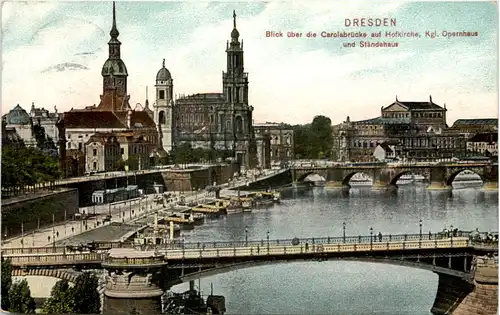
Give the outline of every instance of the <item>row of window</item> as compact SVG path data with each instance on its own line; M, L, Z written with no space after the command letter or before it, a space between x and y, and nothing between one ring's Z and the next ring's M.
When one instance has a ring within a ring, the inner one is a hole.
M440 118L442 117L442 113L438 112L439 113L430 113L424 112L426 113L413 113L412 117L417 118ZM389 118L406 118L411 117L409 113L384 113L383 112L382 117Z

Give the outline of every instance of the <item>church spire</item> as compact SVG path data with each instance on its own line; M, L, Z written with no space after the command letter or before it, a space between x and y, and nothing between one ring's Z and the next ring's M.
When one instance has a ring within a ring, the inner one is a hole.
M233 11L233 29L231 33L231 46L239 45L238 39L239 37L239 33L237 29L236 28L236 14L234 9Z
M116 26L116 16L115 5L115 1L113 1L113 5L112 20L112 28L110 32L110 37L111 35L112 39L117 39L118 35L119 37L119 32Z

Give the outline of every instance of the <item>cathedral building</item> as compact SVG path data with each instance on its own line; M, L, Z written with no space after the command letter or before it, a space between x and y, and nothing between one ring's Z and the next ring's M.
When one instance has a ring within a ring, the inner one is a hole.
M249 105L248 94L248 74L244 69L244 63L243 40L239 39L239 32L236 27L236 15L233 10L233 29L231 33L231 39L226 45L227 66L222 75L222 93L198 93L173 99L173 79L164 62L156 77L156 100L154 111L163 150L168 151L184 143L189 143L192 147L221 152L229 152L245 167L255 167L257 163L257 154L256 141L252 123L253 106Z
M121 58L121 43L118 39L119 33L116 23L115 3L113 1L113 16L108 47L108 58L103 65L101 73L103 85L103 92L98 106L94 105L83 109L74 110L64 113L64 124L67 156L71 161L66 162L74 169L81 170L81 160L83 155L85 163L85 172L115 171L119 165L124 164L130 169L139 169L148 168L151 163L150 158L144 158L144 155L150 156L154 155L159 143L157 128L154 120L150 115L150 111L147 107L142 110L133 110L129 103L130 97L127 93L128 73L125 63ZM142 157L140 161L136 161L138 156ZM69 176L82 174L68 174ZM119 144L119 150L115 148Z

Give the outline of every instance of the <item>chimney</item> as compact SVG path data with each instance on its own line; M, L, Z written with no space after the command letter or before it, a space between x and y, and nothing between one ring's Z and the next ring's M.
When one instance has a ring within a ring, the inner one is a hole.
M430 101L428 102L432 103L432 96L430 95L429 97Z
M130 129L131 129L131 121L132 111L130 110L128 110L126 120L127 128Z

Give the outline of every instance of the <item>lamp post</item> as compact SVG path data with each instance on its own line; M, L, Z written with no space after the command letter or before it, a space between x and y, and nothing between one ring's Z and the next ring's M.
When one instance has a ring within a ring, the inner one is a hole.
M370 227L370 248L372 248L373 238L373 229L374 228Z
M269 252L269 234L270 234L269 230L266 232L267 236L267 248Z
M451 246L453 246L453 225L450 225L450 234L451 242Z
M344 220L343 225L343 243L347 242L346 241L346 223Z
M248 246L248 228L249 227L245 226L245 246Z
M419 222L420 234L419 235L421 241L422 239L422 224L423 226L422 221L420 218Z
M52 215L52 219L53 223L52 230L52 234L53 248L55 252L55 217L53 213Z

